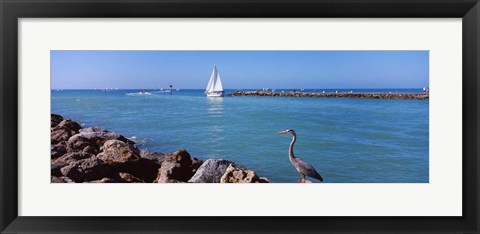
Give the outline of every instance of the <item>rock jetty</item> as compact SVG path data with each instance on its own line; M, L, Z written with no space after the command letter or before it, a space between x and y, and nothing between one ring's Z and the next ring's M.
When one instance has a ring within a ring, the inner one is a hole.
M208 159L204 161L191 156L186 150L180 149L174 152L168 153L141 151L136 147L135 142L119 134L97 127L82 128L77 122L55 114L51 114L51 183L269 183L268 178L260 177L253 171L243 166L227 160L217 159Z
M421 100L429 100L429 93L364 93L342 92L320 92L322 93L314 92L277 92L255 91L236 91L228 96L258 96L281 97L302 97L335 98L358 98L381 99L398 99Z

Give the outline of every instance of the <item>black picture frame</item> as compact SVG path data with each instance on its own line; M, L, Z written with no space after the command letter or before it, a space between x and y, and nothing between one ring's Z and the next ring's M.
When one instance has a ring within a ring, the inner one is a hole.
M110 1L76 0L0 0L1 23L0 30L1 35L0 122L0 192L0 204L1 210L0 227L1 233L155 233L279 233L382 232L390 233L407 232L479 233L479 227L479 154L479 58L480 6L477 0L294 0L145 0L141 1L129 0ZM116 17L236 17L244 18L251 17L265 18L270 17L318 17L429 18L463 18L462 33L463 64L462 93L463 181L463 217L255 217L254 213L249 217L30 217L18 216L18 116L18 18L40 18L75 17L86 17L93 18Z

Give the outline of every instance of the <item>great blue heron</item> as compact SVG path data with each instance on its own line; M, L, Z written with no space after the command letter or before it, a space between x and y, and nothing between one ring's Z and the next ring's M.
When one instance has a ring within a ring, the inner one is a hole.
M323 178L321 176L315 169L315 168L301 158L295 156L293 152L293 147L296 141L296 134L294 130L292 129L288 129L283 131L277 132L278 134L282 134L291 133L293 136L289 149L289 158L291 162L293 165L301 175L301 180L300 178L299 182L304 182L305 180L305 176L311 177L317 179L322 182L323 182Z

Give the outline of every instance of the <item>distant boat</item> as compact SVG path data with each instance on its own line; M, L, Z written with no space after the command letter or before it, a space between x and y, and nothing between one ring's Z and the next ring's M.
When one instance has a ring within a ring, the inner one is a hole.
M143 90L137 93L140 95L150 95L152 94Z
M215 64L207 86L205 93L208 97L222 97L224 96L224 92L220 77L220 76L217 70L216 66Z

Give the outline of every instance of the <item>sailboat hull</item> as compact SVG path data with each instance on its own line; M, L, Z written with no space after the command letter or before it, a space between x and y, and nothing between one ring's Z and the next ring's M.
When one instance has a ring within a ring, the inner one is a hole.
M209 97L222 97L224 96L224 92L223 91L219 92L215 92L216 91L212 92L208 92L206 95Z

